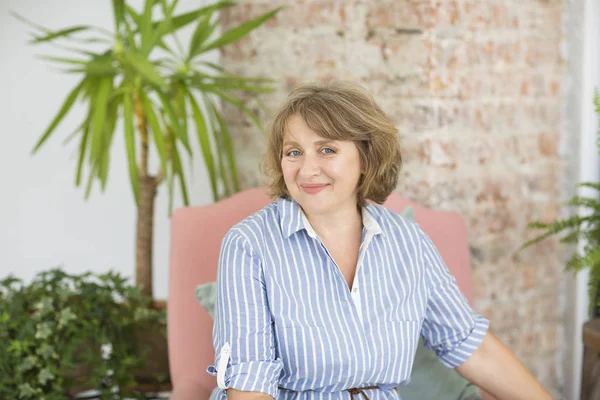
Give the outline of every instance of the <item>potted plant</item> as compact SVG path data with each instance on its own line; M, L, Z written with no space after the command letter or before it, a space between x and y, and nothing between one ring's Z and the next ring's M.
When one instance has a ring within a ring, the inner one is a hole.
M238 93L272 92L271 79L233 76L221 67L203 59L206 53L237 41L275 15L281 8L274 9L218 35L214 33L219 25L218 12L236 4L230 1L222 1L184 13L176 13L178 0L145 0L142 10L136 10L124 0L113 0L114 33L98 27L80 25L51 30L30 22L21 16L15 15L33 27L34 33L31 43L36 45L53 43L75 55L71 56L43 56L46 60L64 67L64 72L78 76L78 83L72 88L58 112L33 148L33 153L37 152L51 136L55 136L62 121L78 100L84 104L86 112L80 125L68 138L79 138L78 157L75 174L75 185L79 187L85 182L85 196L87 200L95 181L104 192L109 176L110 152L117 127L122 127L126 149L129 179L137 210L135 283L140 287L143 295L152 300L152 256L154 203L159 185L166 183L169 195L169 213L172 209L176 185L185 205L190 204L183 164L185 157L191 158L195 136L208 173L214 201L239 190L236 165L230 135L219 108L220 101L235 105L261 129L258 118L244 103ZM142 333L139 338L152 348L158 370L143 371L138 379L142 380L157 374L168 374L166 339ZM194 24L189 42L183 47L176 35L181 29ZM153 146L161 163L156 171L150 171L149 154ZM165 309L165 301L152 303L156 307ZM95 51L99 44L105 48Z
M101 398L139 398L133 371L146 363L146 351L135 338L137 326L144 325L159 327L165 315L151 307L149 297L142 295L139 287L128 284L127 279L115 272L103 274L70 274L56 268L38 274L29 284L11 276L0 281L0 399L63 399L83 390L96 389Z
M535 244L551 236L561 234L560 242L571 245L584 244L582 253L575 252L566 263L565 270L575 273L584 270L589 270L589 282L588 291L590 320L583 325L583 339L585 344L582 391L582 399L588 399L591 394L600 375L592 376L594 370L598 371L596 360L600 354L600 222L600 182L583 182L579 186L596 190L596 195L592 197L575 196L568 202L566 206L588 209L584 213L547 223L537 221L531 222L528 226L533 229L544 230L542 234L528 241L521 246L520 250ZM595 111L600 119L600 99L597 91L594 98ZM600 130L597 139L597 148L600 153ZM600 385L595 390L600 397Z
M219 100L237 106L260 128L258 118L236 95L237 90L248 93L271 92L270 79L233 76L219 66L201 59L208 51L221 48L240 39L275 15L281 8L275 9L229 30L215 37L214 32L219 24L216 12L236 4L227 0L180 14L174 13L179 0L145 0L144 8L140 13L123 0L112 0L115 32L89 26L74 26L54 31L29 22L36 31L32 44L66 41L69 45L66 49L75 53L76 57L43 56L46 60L64 66L64 73L79 75L79 82L70 92L54 118L33 148L33 153L37 152L54 132L77 100L83 102L87 110L80 125L70 138L79 138L79 153L74 183L79 187L87 173L85 197L89 196L93 184L96 180L104 191L108 180L110 151L117 126L122 125L127 150L128 170L133 197L138 208L137 223L135 283L141 286L144 295L152 298L152 232L155 196L159 186L166 181L172 205L176 182L185 205L189 204L186 180L182 163L184 155L191 157L193 144L191 136L195 133L208 173L214 201L239 190L236 165L229 132L219 109ZM196 24L189 42L184 48L177 39L176 32L191 24ZM150 171L148 160L151 146L155 148L161 161L157 172ZM106 44L106 48L99 51L81 48L81 43Z

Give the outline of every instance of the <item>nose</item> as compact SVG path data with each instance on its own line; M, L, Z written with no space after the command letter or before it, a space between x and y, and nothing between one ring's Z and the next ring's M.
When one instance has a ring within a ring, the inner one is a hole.
M299 173L302 179L307 179L314 176L319 176L321 169L318 158L316 155L305 154L302 160L302 163L300 167Z

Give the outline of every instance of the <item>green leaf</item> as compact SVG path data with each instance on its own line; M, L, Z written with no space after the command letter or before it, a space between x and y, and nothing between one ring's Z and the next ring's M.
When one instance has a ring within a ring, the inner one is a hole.
M566 205L573 207L578 207L591 208L596 211L600 211L600 201L594 198L582 197L578 196L574 196Z
M71 108L78 96L86 81L87 80L83 79L77 85L69 94L57 114L54 118L49 126L33 148L32 153L35 153L45 142L65 116Z
M600 191L600 182L585 182L578 185L581 187L587 187Z
M123 99L123 111L124 131L128 162L130 182L136 205L139 205L139 183L138 178L139 174L137 165L135 141L134 122L135 115L134 117L131 95L126 94Z
M519 250L521 250L567 229L578 229L582 223L589 221L592 217L581 217L576 215L567 219L555 221L551 223L542 223L538 221L535 221L528 224L528 228L539 229L546 229L546 232L528 241L521 246Z
M169 100L163 91L157 90L157 93L163 107L167 115L176 137L182 142L187 151L190 156L191 154L191 149L187 135L187 131L184 132L182 128L178 118L174 110L170 98Z
M171 217L173 211L174 197L174 181L176 176L176 172L175 167L173 160L174 158L173 154L177 153L177 139L175 135L169 133L168 137L169 143L169 155L170 161L169 166L171 169L170 173L166 174L168 190L168 216Z
M592 268L600 264L600 246L597 245L586 252L583 256L577 257L573 263L569 263L568 268L576 271L580 271L587 268Z
M201 18L196 27L192 35L188 51L188 61L192 60L195 56L199 54L198 52L202 47L206 41L212 34L217 26L217 22L211 23L212 13Z
M103 146L104 150L102 154L102 158L100 163L99 176L101 184L101 190L105 191L108 175L110 155L110 150L118 117L119 103L123 96L115 96L111 94L112 100L108 103L107 114L108 118L105 122L105 130L103 134Z
M215 145L217 157L219 171L225 192L224 195L227 197L232 194L232 190L230 186L230 180L226 166L223 154L224 145L223 140L224 133L220 130L220 126L216 120L213 112L212 101L206 96L204 96L205 102L207 105L212 130L215 141Z
M124 18L125 5L125 1L123 0L112 0L113 7L113 11L115 23L115 30L120 33L120 28Z
M153 107L153 104L143 91L140 94L140 96L149 124L152 131L152 136L154 140L154 143L158 152L161 166L165 174L168 172L167 167L167 160L165 140L159 121Z
M67 58L61 57L49 56L41 55L43 56L38 56L38 58L50 61L62 63L79 65L83 65L87 64L88 60L76 59Z
M203 158L209 177L214 201L218 201L217 178L213 154L211 147L209 134L204 116L199 106L192 93L191 93L185 89L188 98L190 103L193 118L196 125L196 131L199 143L203 154Z
M92 111L91 129L92 127L91 138L90 161L96 167L93 172L98 173L100 165L99 164L108 150L104 145L104 137L108 103L112 88L112 78L100 78L100 80L97 93L93 100L91 113Z
M167 86L165 80L159 73L156 69L154 65L140 54L130 51L128 51L123 54L124 61L133 68L147 81L155 86L163 88Z
M238 192L240 190L236 164L234 155L234 151L232 143L231 136L228 129L221 116L218 109L211 102L211 107L215 118L222 134L223 142L225 153L227 157L229 171L231 175L231 180L233 184L233 188L234 192Z
M76 173L75 184L76 188L80 185L82 172L83 164L88 146L87 145L90 131L89 118L89 114L84 123L83 128L83 132L82 137L80 142L78 160Z
M34 36L34 39L29 42L35 44L44 42L51 41L58 38L66 37L74 33L85 31L91 29L91 27L82 25L83 26L76 26L68 28L63 29L58 31L51 31L47 34L43 36Z
M185 206L189 206L189 199L187 185L185 181L185 178L178 150L176 146L173 146L172 154L173 166L173 170L174 174L178 176L179 180L179 184L181 191L182 198Z
M230 7L236 4L235 2L227 1L222 1L208 6L202 7L193 11L178 15L173 17L172 28L169 33L174 32L180 29L197 20L202 16L206 14L210 15L214 12L222 9L228 7ZM161 22L155 22L154 25L156 26Z
M171 30L172 20L172 15L169 8L163 3L163 13L165 14L163 20L157 24L153 26L152 33L146 47L142 47L142 54L147 55L151 52L154 47L158 42L162 43L164 49L164 43L161 42L162 37Z
M220 97L223 100L233 105L239 109L243 112L250 118L257 128L258 130L262 131L262 125L259 120L257 116L239 100L221 91L211 87L206 87L202 86L205 91L213 93Z
M13 11L10 11L10 14L17 19L35 29L45 33L49 33L52 31L51 30L41 25L35 23L29 20L23 16Z
M142 54L147 54L144 50L148 48L153 32L152 31L152 13L154 4L154 0L145 0L144 8L139 26L139 30L141 37L141 50Z
M198 54L217 48L219 48L239 40L253 30L261 25L280 11L284 7L279 7L275 9L249 21L245 22L234 28L226 32L214 41L199 50Z
M133 50L135 52L139 51L138 50L138 46L136 42L133 30L127 18L124 18L124 23L126 31L127 46L126 47Z
M127 14L132 20L136 25L137 29L134 30L134 32L137 32L142 24L142 19L140 15L137 11L127 4L126 3L125 7Z
M92 60L88 62L81 68L74 68L65 70L65 72L70 73L84 73L89 76L97 77L110 76L114 76L118 74L119 70L115 68L110 60L102 60L98 59L96 60Z
M214 63L205 61L201 61L197 64L208 66L210 68L222 73L227 73L226 69L224 67Z
M181 122L181 127L184 135L188 139L188 116L186 106L186 100L182 82L177 82L176 87L177 93L176 91L175 101L174 105L176 114L178 118Z

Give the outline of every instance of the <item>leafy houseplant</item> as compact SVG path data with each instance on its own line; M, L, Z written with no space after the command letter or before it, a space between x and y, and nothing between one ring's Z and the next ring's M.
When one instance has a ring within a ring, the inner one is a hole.
M573 207L583 207L590 211L583 216L576 215L549 223L543 223L539 221L529 223L529 228L545 230L545 232L522 245L521 250L556 234L567 232L560 238L560 242L573 245L583 240L584 245L583 254L574 253L568 261L565 268L568 271L578 272L588 268L590 273L589 288L589 295L590 313L593 318L598 317L598 309L600 305L600 198L600 183L584 182L579 186L591 188L599 192L596 197L588 197L574 196L566 205ZM596 113L600 119L600 99L597 92L594 99ZM597 147L600 152L600 130L597 137Z
M275 9L218 35L213 34L220 23L215 12L233 6L235 2L223 1L190 12L175 14L178 0L145 0L143 10L138 12L123 0L112 0L115 32L111 33L101 28L86 26L74 26L55 31L30 23L36 31L32 44L69 42L65 49L78 55L69 57L47 56L43 58L66 67L65 72L77 75L81 78L68 95L58 112L33 149L34 154L55 131L77 100L83 102L87 110L80 125L71 137L79 137L79 150L75 181L76 186L80 186L87 165L86 199L96 179L104 191L108 179L110 150L117 126L122 126L128 161L129 180L138 210L136 237L136 283L141 286L143 294L152 298L152 248L154 205L157 189L163 182L167 183L171 210L176 184L179 188L185 206L189 204L187 185L183 168L184 154L191 158L192 148L191 132L195 132L209 176L212 193L215 200L239 190L236 167L230 136L218 106L220 100L240 108L260 128L258 120L251 110L242 102L236 92L269 92L269 79L232 76L222 68L201 58L208 51L221 48L238 40L276 14L280 9ZM191 24L195 24L191 38L184 50L175 33ZM152 147L157 151L160 166L156 172L150 172L149 159ZM91 50L97 44L108 46L99 51ZM91 47L83 49L82 43Z
M137 397L133 369L145 364L144 350L135 338L137 326L144 325L158 327L164 324L165 313L154 309L150 305L150 299L142 294L139 287L127 284L127 279L116 273L70 275L59 269L53 269L39 274L27 285L17 278L9 277L0 281L0 377L0 399L62 399L81 390L97 389L102 399L127 398Z

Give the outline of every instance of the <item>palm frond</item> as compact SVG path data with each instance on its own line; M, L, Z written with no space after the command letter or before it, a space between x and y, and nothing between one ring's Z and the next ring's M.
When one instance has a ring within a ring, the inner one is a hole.
M537 221L531 222L528 226L529 228L538 229L546 229L546 232L539 236L524 243L520 248L521 250L556 234L568 229L579 229L582 223L590 220L590 217L583 217L576 215L563 220L560 220L549 223L544 223Z
M596 212L600 211L600 202L598 199L578 196L575 196L565 205L573 207L580 207L589 208Z

